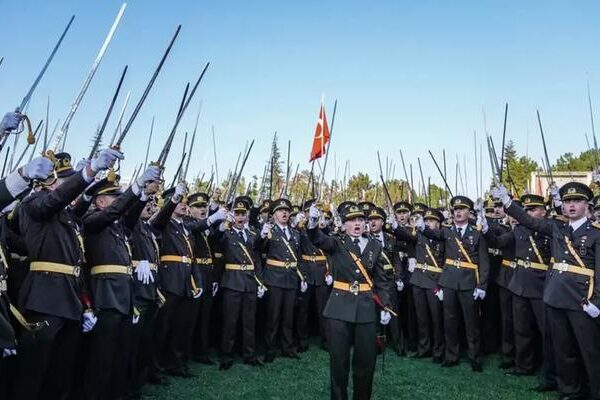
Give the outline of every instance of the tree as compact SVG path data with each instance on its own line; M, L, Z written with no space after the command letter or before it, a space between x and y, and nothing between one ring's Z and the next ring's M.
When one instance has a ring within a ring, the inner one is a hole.
M539 165L531 159L525 156L518 156L513 140L509 140L506 144L505 147L502 182L513 194L519 196L525 193L528 189L528 183L531 173L539 170Z

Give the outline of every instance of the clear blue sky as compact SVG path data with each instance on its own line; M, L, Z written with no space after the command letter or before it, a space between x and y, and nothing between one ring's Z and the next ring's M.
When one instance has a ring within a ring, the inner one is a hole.
M272 133L278 130L282 149L292 140L292 159L306 169L321 96L324 92L330 118L334 98L339 99L329 171L333 177L333 153L341 173L348 158L353 173L362 170L376 177L376 150L396 160L396 177L402 177L398 150L402 147L408 164L421 156L426 175L432 175L432 182L440 183L426 150L439 154L445 148L452 172L457 153L473 163L473 131L483 132L482 106L486 109L488 129L500 147L504 101L510 102L508 137L516 142L518 151L539 161L543 156L535 115L536 107L541 111L552 161L563 152L585 150L584 132L590 132L586 87L589 78L596 109L600 108L600 24L600 3L596 1L418 1L378 1L368 4L363 1L166 1L132 0L103 62L71 126L67 148L77 159L87 153L95 127L102 120L123 65L130 65L124 88L132 91L132 103L137 101L177 24L184 26L172 53L123 147L127 158L124 169L126 175L144 158L145 144L153 114L157 122L150 158L156 158L174 118L185 82L194 80L205 62L212 62L196 100L183 122L173 150L179 154L184 130L191 130L199 99L203 101L202 117L190 172L209 170L212 163L211 125L215 126L219 148L219 170L224 177L248 139L257 139L247 173L260 175L268 154ZM32 101L29 112L35 121L44 117L46 97L51 96L51 124L66 115L119 8L121 1L57 1L5 1L2 6L3 31L0 37L0 55L6 58L0 69L0 110L12 109L20 102L71 14L77 14L73 26ZM484 157L484 174L489 174L488 159ZM116 115L106 131L113 132Z

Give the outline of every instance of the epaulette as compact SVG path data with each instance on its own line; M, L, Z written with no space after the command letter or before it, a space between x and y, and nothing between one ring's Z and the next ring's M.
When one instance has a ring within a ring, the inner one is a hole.
M566 216L560 215L556 215L552 217L553 219L563 222L568 222L568 218L564 217Z
M599 229L600 229L600 223L597 222L593 222L591 225L596 228Z

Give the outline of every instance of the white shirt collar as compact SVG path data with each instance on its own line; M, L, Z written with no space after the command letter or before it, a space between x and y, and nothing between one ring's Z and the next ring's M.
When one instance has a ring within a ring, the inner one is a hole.
M580 219L575 221L570 221L569 224L573 229L574 231L578 229L580 227L587 221L587 216L586 218L585 216Z

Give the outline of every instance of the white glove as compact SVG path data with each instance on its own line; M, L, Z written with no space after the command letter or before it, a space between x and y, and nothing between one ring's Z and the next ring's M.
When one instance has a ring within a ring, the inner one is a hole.
M307 291L308 287L308 286L307 282L303 280L304 281L301 281L300 285L300 289L301 293L305 293Z
M438 289L434 289L434 295L440 300L438 301L443 301L444 296L443 293L443 289L441 288L436 288Z
M398 292L401 292L404 288L404 284L402 280L400 279L399 278L396 282L396 288Z
M101 151L91 162L90 169L95 173L110 168L117 160L124 160L124 155L120 151L113 149L109 148Z
M264 286L258 286L257 291L257 296L259 299L263 298L264 294L265 294L265 290Z
M31 180L35 179L40 180L45 180L52 172L54 168L54 165L51 160L45 157L40 157L33 158L33 159L22 167L22 176L27 179Z
M308 229L312 229L316 228L319 219L321 215L321 213L318 208L314 205L310 205L312 206L309 209L309 214Z
M498 184L498 185L492 188L490 192L491 196L494 198L500 199L504 206L509 206L511 201L510 197L509 197L507 189L502 184Z
M14 349L5 348L4 350L3 348L3 353L2 357L4 358L12 356L14 356L17 354L17 350L13 348Z
M295 226L301 225L306 219L306 215L302 212L301 212L297 214L294 220L295 224Z
M132 324L134 325L138 324L140 319L140 315L133 315L132 320Z
M411 273L413 273L416 267L416 265L417 263L415 258L412 257L408 259L408 271Z
M198 288L197 292L193 292L192 295L194 299L197 299L201 297L203 293L203 289L202 288Z
M97 321L97 318L92 311L85 311L83 314L82 319L82 323L83 333L86 333L91 331L94 327Z
M592 177L592 181L596 183L596 184L600 184L600 174L598 170L596 169L593 173Z
M235 221L235 217L233 212L228 212L225 218L227 219L225 220L233 224Z
M91 160L85 159L85 158L78 161L75 167L75 171L81 171L85 169L89 166L91 165Z
M331 286L333 282L333 278L332 275L328 274L325 277L325 282L327 286Z
M219 289L219 284L217 282L213 282L212 287L212 297L215 297Z
M422 215L418 214L415 220L415 226L418 230L422 232L425 228L425 223L423 218Z
M391 314L387 311L383 310L381 311L380 312L380 322L382 325L386 325L390 322L391 318Z
M4 132L10 133L10 131L17 129L23 117L23 115L17 112L7 112L4 116L0 123L0 133L6 133Z
M486 291L482 290L483 289L476 288L473 293L473 296L474 300L478 300L478 299L482 300L484 299L486 295Z
M136 180L135 183L142 189L148 182L152 182L160 180L161 170L159 167L154 165L149 165L146 169Z
M549 193L553 200L553 203L554 207L560 207L562 204L561 198L559 193L559 189L555 184L550 187L549 192Z
M477 217L477 225L481 226L482 230L482 233L487 233L489 229L489 225L487 219L483 213L482 212L478 212Z
M187 192L187 186L185 182L179 182L175 188L175 192L172 197L172 201L175 203L179 203L183 198L183 197Z
M398 227L398 223L394 215L389 215L387 219L387 222L393 230L396 230Z
M583 309L591 318L597 318L600 314L600 309L595 305L592 303L588 302L582 305Z
M228 211L224 208L221 207L215 212L207 218L207 221L209 225L211 225L216 222L219 221L223 220L227 217Z
M154 277L151 271L150 265L148 260L141 260L136 268L136 273L138 281L142 282L144 285L148 285L150 282L154 282Z
M272 228L271 224L267 223L264 223L260 235L263 239L267 238Z

